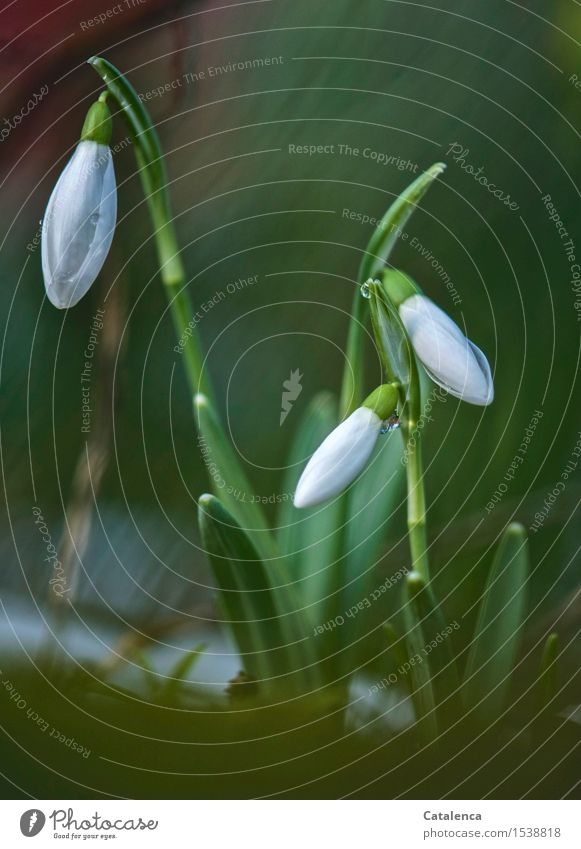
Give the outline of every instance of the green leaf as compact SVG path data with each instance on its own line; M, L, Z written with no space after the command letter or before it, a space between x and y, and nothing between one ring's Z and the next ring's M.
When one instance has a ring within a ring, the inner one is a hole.
M291 610L287 600L288 588L281 584L285 577L278 570L278 564L272 563L266 568L251 540L224 506L213 495L205 494L199 498L199 521L202 538L218 586L219 598L243 658L246 672L258 680L278 679L281 684L281 677L294 672L291 686L298 687L309 681L311 672L309 650L311 634L303 627L300 611ZM265 687L276 686L278 680L274 680Z
M488 724L501 714L508 698L512 673L518 654L527 607L527 582L530 570L527 538L524 526L513 522L504 532L493 561L481 603L473 641L471 645L464 677L464 701L467 707L473 708L475 718L484 724Z
M386 622L383 626L383 632L387 643L388 649L391 653L396 664L396 668L400 669L404 667L408 658L405 640L398 632L392 622ZM411 694L412 690L411 683L408 676L400 678L401 682L405 684L407 689Z
M290 501L281 503L277 519L280 550L286 553L290 571L296 583L297 591L315 624L321 624L327 620L326 599L334 586L334 576L330 573L336 561L340 539L339 531L341 510L340 499L335 499L329 504L299 511ZM284 492L293 493L306 462L336 425L337 405L332 393L322 392L314 397L309 404L299 425L292 443L284 483Z
M346 561L344 567L344 609L348 611L359 603L369 600L373 609L364 606L351 618L346 620L347 640L353 647L354 664L358 663L357 658L362 656L363 647L358 641L361 635L370 632L370 618L377 622L378 618L375 606L380 604L385 617L385 606L399 594L396 587L386 589L379 599L373 597L374 591L380 591L381 586L398 573L400 566L395 564L392 569L384 562L379 569L378 562L392 523L402 499L405 469L401 462L403 448L400 432L396 431L380 437L369 464L348 493L348 510L345 543Z
M382 271L405 225L424 195L435 179L444 172L446 165L440 162L434 164L423 173L401 193L391 205L377 226L369 242L360 267L359 278L360 283L376 276Z
M188 674L199 660L206 648L206 644L202 643L197 646L180 657L170 672L166 683L162 690L161 699L164 703L172 703L176 701L179 694L180 686Z
M432 743L438 738L438 725L436 707L436 701L432 681L429 656L425 654L426 642L413 600L413 595L406 583L406 591L407 599L403 609L403 615L405 627L405 639L408 656L405 663L410 667L406 673L408 678L416 715L416 722L419 735L424 743Z
M392 250L406 223L427 190L436 178L444 172L446 166L442 163L435 163L402 192L390 206L378 225L371 238L362 259L358 275L358 284L355 291L348 334L345 363L342 382L340 408L343 418L359 406L362 398L363 370L364 365L363 346L365 331L366 303L360 292L360 286L368 280L380 274L388 260Z
M156 671L150 661L145 652L137 648L132 652L132 656L137 666L141 668L146 686L151 696L156 697L160 689L160 679Z
M342 591L344 564L339 555L343 538L342 529L346 507L344 495L324 505L298 510L291 501L281 504L278 517L280 548L288 554L289 571L294 581L299 598L312 623L313 642L320 674L326 682L336 680L340 671L338 652L345 640L344 626L336 627L329 624L340 614L345 612ZM337 424L337 403L331 393L321 392L313 398L301 420L291 446L284 486L285 492L294 492L306 462ZM322 632L322 626L328 627Z
M543 648L537 685L537 693L538 709L540 713L548 708L555 710L555 700L559 690L559 667L560 641L557 633L551 633L547 639Z
M417 618L421 624L422 634L425 640L422 652L429 658L432 686L437 707L440 728L448 727L456 722L462 714L460 678L452 641L452 633L459 627L457 623L451 624L446 621L429 585L416 571L408 575L406 580L410 599L415 609Z
M359 406L364 396L363 392L365 371L364 340L366 332L365 325L367 314L367 303L361 293L359 284L357 284L354 297L348 331L345 357L340 396L340 412L341 418L345 418Z
M253 491L241 467L237 456L226 436L208 398L202 394L197 394L194 399L194 408L199 434L198 445L214 491L251 539L262 558L276 557L276 546L259 501L253 498Z

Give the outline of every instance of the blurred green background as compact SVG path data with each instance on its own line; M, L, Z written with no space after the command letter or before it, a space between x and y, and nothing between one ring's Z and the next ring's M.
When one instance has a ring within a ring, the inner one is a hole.
M56 544L62 534L65 506L95 501L82 562L76 628L66 645L71 654L102 661L130 628L151 638L162 667L173 645L195 644L212 617L208 573L197 532L195 498L210 485L196 441L189 396L164 295L158 278L150 228L123 123L117 120L113 144L119 189L119 221L111 254L96 285L73 311L59 313L45 301L38 246L33 243L52 186L73 146L99 80L82 60L99 52L117 65L144 96L166 151L174 208L194 305L205 313L199 328L224 417L259 498L277 497L296 421L320 389L339 391L348 319L359 262L373 228L361 216L377 218L414 177L437 160L448 168L423 201L392 256L488 355L494 371L496 400L485 410L449 400L437 408L425 439L429 532L436 583L448 616L471 624L497 535L514 518L529 527L573 454L581 429L578 370L581 295L571 287L572 265L542 197L550 195L579 255L580 92L579 11L573 0L522 5L504 0L434 3L335 0L333 4L273 1L220 6L210 3L155 4L88 28L80 25L107 4L82 5L31 30L36 52L68 36L20 74L8 65L2 113L11 117L44 84L49 94L2 143L1 300L4 323L1 370L3 484L5 499L2 582L4 663L27 668L44 640L42 620L48 608L44 551L30 511L39 505ZM565 645L563 706L579 703L579 475L576 470L531 542L533 569L522 670L537 663L543 634L555 627ZM94 381L93 446L102 473L94 483L83 480L87 446L81 427L80 375L95 310L106 311ZM378 577L391 575L407 559L402 513L389 526ZM522 464L494 509L485 509L507 473L535 410L544 412ZM282 383L298 367L304 389L283 426L279 425ZM454 143L464 150L463 161L481 172L518 206L512 210L477 181L449 151ZM223 689L229 675L206 659L206 679ZM379 365L370 341L368 361L369 390L379 379ZM326 792L351 792L361 778L354 777ZM42 787L26 768L19 787ZM228 284L251 278L257 281L228 293ZM459 629L459 648L470 638L470 627ZM322 146L312 154L295 152L297 146ZM443 277L445 273L459 296L453 301ZM93 786L103 793L108 770Z

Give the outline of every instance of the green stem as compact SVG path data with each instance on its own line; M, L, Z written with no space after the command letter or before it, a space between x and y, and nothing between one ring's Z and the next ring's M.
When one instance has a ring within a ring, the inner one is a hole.
M418 572L429 588L429 567L426 520L426 506L420 433L418 426L421 413L421 394L419 376L414 354L410 351L409 361L410 371L408 394L403 406L403 428L406 464L407 502L407 521L412 569Z
M193 396L200 391L213 400L209 377L203 369L203 357L195 325L195 314L186 288L187 282L173 221L163 154L159 139L148 114L134 88L116 67L102 57L92 57L87 61L101 77L106 85L108 94L114 101L127 122L132 140L140 177L152 220L161 277L172 313L174 325L179 340L184 340L184 362L190 390Z
M142 179L151 216L160 268L160 274L172 313L173 321L178 340L187 340L183 349L184 365L192 396L202 392L213 401L213 396L208 373L203 367L203 354L195 327L194 311L186 285L186 275L180 255L178 243L167 200L160 204L158 194L148 193L148 184L146 179Z

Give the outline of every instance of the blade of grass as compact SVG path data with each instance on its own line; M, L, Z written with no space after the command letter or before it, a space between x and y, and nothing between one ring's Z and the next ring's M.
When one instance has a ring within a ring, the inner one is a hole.
M464 677L463 693L465 706L474 709L474 718L487 725L501 713L508 699L512 673L519 650L527 605L527 582L530 571L527 536L524 526L513 522L504 532L493 561L481 602L473 640L470 649Z
M181 685L188 674L193 668L199 660L206 648L206 644L202 643L197 646L180 657L168 675L168 680L162 690L161 699L164 703L169 704L177 701Z
M260 555L265 559L276 555L276 547L260 504L252 495L253 491L241 467L235 452L226 437L216 414L208 398L202 394L197 394L194 399L194 409L199 433L198 444L214 490L229 511L252 540Z
M133 659L138 667L140 667L147 688L151 696L157 698L160 688L160 679L158 675L145 652L140 649L135 649L133 653Z

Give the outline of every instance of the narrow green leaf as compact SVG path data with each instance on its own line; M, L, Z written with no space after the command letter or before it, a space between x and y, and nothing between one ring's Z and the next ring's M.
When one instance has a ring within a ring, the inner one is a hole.
M343 612L349 611L349 616L346 620L347 643L353 647L348 663L356 667L365 657L365 644L361 637L370 632L371 624L392 609L391 602L399 598L398 577L399 565L394 565L392 570L386 560L378 565L390 527L402 498L405 469L400 461L403 449L400 432L396 431L381 436L367 467L348 493L347 512L347 523L344 536L344 549L346 556L344 567ZM386 583L394 578L394 587L386 587Z
M260 680L264 680L288 670L284 661L284 641L270 583L263 563L250 539L231 515L214 496L205 494L200 497L198 515L202 540L217 583L220 603L241 653L248 674ZM284 669L277 668L282 664Z
M194 397L194 408L198 429L198 445L214 491L251 539L262 558L276 557L276 547L259 501L253 497L253 491L241 467L237 456L226 436L208 398L204 395L199 394Z
M388 535L390 523L402 499L402 489L405 476L405 468L401 461L403 454L403 445L400 431L395 431L381 436L368 465L349 492L349 521L346 538L349 563L349 575L351 576L362 567L368 568L376 559Z
M168 675L168 679L162 691L161 698L165 703L171 703L175 702L179 693L180 686L188 674L199 660L206 648L206 644L202 643L197 646L180 657Z
M340 499L334 499L330 504L298 511L290 499L280 505L277 523L279 527L278 536L281 551L286 553L290 571L296 582L297 591L308 610L315 625L323 624L327 617L326 598L332 590L335 577L330 573L336 561L340 536L339 532L341 509ZM293 493L306 462L336 425L337 405L331 393L321 392L310 402L298 427L290 451L287 470L284 480L284 492Z
M356 285L348 331L340 398L340 413L341 419L345 418L359 406L364 397L365 369L364 344L365 332L365 323L367 316L367 303L361 293L360 284Z
M280 574L278 563L271 562L267 569L251 540L224 506L214 496L206 494L199 498L199 521L203 542L219 588L219 597L249 674L259 680L278 677L294 673L290 686L298 687L310 683L312 676L310 646L312 642L310 628L304 625L300 609L293 609L288 600L288 588L283 585L285 576Z
M539 675L537 683L537 691L538 709L540 713L548 708L555 710L555 699L559 690L559 667L560 641L557 633L551 633L545 642L541 659Z
M409 681L416 717L417 728L420 737L424 743L432 743L438 738L438 725L436 709L436 701L432 681L429 656L425 654L426 641L422 629L409 589L406 583L406 593L407 599L403 609L403 617L406 631L405 638L407 653L404 669ZM402 675L400 666L397 674Z
M383 624L383 632L390 652L392 653L397 669L404 668L408 658L405 640L398 632L394 625L390 621ZM402 676L400 681L405 684L408 691L412 693L411 683L408 676Z
M425 642L422 651L429 659L433 690L438 712L439 725L443 728L451 725L458 720L462 712L460 679L452 639L453 632L459 628L458 623L447 623L430 587L418 572L411 572L406 579L410 598L421 626Z
M145 652L137 648L132 653L133 658L137 665L141 668L146 686L151 696L157 697L160 689L160 679L158 675Z
M364 324L366 315L365 302L360 292L360 286L368 280L380 274L388 260L392 250L406 223L427 190L436 178L444 172L446 166L442 163L435 163L402 192L390 206L378 225L371 238L361 261L353 303L347 341L345 363L342 381L340 409L343 417L358 407L362 399L363 383L363 342L365 330Z
M390 206L377 226L369 242L360 267L359 280L362 283L380 273L388 259L395 244L403 231L405 225L424 195L435 179L443 173L446 167L444 163L439 162L432 165L402 192Z
M527 582L530 570L527 538L524 526L514 522L504 532L493 561L481 603L473 641L471 645L464 677L464 703L474 709L474 716L483 723L488 724L501 713L506 704L509 692L511 675L517 658L527 606Z

